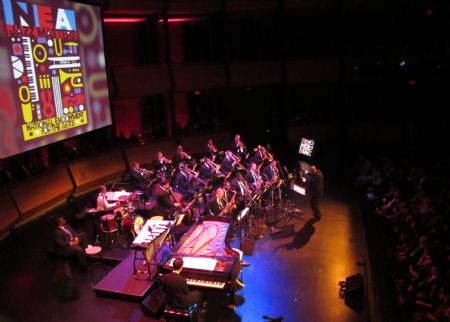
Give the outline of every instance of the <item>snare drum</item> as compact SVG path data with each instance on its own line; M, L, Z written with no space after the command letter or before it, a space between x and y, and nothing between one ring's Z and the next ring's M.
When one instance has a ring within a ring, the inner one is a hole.
M107 233L111 233L117 231L117 225L114 214L106 214L101 217L101 225L103 232Z

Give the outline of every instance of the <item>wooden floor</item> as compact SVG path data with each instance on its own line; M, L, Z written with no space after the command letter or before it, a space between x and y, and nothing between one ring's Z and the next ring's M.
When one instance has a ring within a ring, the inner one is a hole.
M281 222L278 226L284 230L272 236L267 228L263 233L263 238L257 240L253 255L244 257L252 266L243 268L243 282L247 286L237 293L242 296L243 303L233 311L228 310L220 298L213 299L207 312L200 321L234 321L253 322L264 321L263 316L284 317L284 321L341 322L368 321L368 304L366 300L348 305L339 296L338 282L353 274L361 273L365 277L365 248L361 222L348 192L335 182L321 201L322 219L317 222L311 219L311 211L306 200L299 198L296 205L305 211L305 221L293 219L285 224ZM57 272L51 259L45 253L46 241L55 227L53 221L45 218L29 225L0 243L0 321L30 322L123 321L156 321L142 314L139 303L128 302L115 299L96 297L86 272L72 271L72 281L79 291L79 299L60 303L56 298L54 289ZM97 269L93 273L94 282L101 279L103 273Z

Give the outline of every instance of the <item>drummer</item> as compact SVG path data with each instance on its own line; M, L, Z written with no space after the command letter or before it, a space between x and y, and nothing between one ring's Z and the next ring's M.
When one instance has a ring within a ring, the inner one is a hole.
M107 195L106 196L107 190L106 186L102 185L100 188L100 191L97 197L96 202L96 207L97 211L106 211L111 210L118 206L120 202L114 202L112 203L108 202Z

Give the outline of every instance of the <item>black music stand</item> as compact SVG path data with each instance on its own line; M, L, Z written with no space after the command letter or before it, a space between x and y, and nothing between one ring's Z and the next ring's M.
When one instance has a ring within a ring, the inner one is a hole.
M297 208L296 195L299 194L305 196L306 194L306 189L303 187L293 182L291 182L290 190L294 192L294 202L291 207L291 208L288 213L288 218L286 222L286 223L290 221L292 219L298 219L304 221L306 221L306 219L300 215L305 213L301 209Z
M275 188L272 184L272 186L270 186L271 190L271 201L273 220L273 225L270 229L270 234L274 235L275 234L279 233L283 230L278 228L277 227L277 215L276 206L274 198L274 192Z

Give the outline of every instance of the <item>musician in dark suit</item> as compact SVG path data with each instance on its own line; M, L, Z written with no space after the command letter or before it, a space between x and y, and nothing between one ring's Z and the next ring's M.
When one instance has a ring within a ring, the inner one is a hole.
M140 166L138 162L131 162L131 167L128 172L127 176L129 184L129 189L132 191L145 191L146 186L144 176L141 170Z
M246 175L245 178L248 183L253 191L262 189L261 188L261 183L259 178L259 174L257 171L257 167L255 163L251 163L250 166L249 170Z
M232 152L230 150L226 150L228 151L225 151L225 156L222 161L221 166L221 171L225 176L227 175L235 169L235 165L236 161L232 156Z
M258 149L254 156L253 155L252 162L254 163L258 165L259 165L264 162L265 159L267 159L267 156L266 151L264 146L258 145Z
M237 209L241 210L242 209L244 208L250 197L251 191L251 190L247 182L244 178L242 173L240 171L236 176L231 182L231 184L232 190L236 191L236 199Z
M319 207L319 198L323 196L324 192L323 181L323 175L321 171L315 167L317 166L312 165L309 172L306 175L306 179L308 186L309 190L310 202L313 213L314 218L318 220L321 218L321 213Z
M202 153L203 157L208 157L210 158L214 161L216 157L217 152L218 152L217 148L213 145L213 140L211 139L209 139L206 146L203 149Z
M188 287L186 278L180 275L183 268L183 258L176 258L173 262L173 271L167 274L162 277L162 283L163 289L166 295L168 306L169 304L172 308L185 309L189 308L192 304L201 304L205 295L199 290L190 291Z
M191 199L201 188L197 186L195 187L193 186L191 182L191 178L192 174L188 172L187 167L186 165L182 164L180 164L179 168L179 172L177 175L175 183L175 191L176 191L182 194L185 199Z
M246 159L247 151L245 144L241 141L240 134L236 134L234 139L230 145L230 149L235 155L239 155L244 161Z
M86 263L85 250L84 252L85 245L84 236L80 235L80 237L76 232L71 226L67 224L65 218L61 216L56 218L58 226L54 232L54 240L56 247L56 251L60 256L67 257L75 256L78 263L82 269L86 269L87 265Z
M176 209L181 207L181 205L175 201L171 195L171 188L168 181L163 178L160 183L156 188L154 193L156 198L155 214L159 216L163 216L166 220L170 218L172 214L176 211Z
M192 158L190 155L183 151L183 148L180 144L177 148L175 153L172 158L172 163L173 161L174 166L178 166L180 163L184 163L188 164L192 159Z
M165 177L166 174L168 169L168 165L173 161L164 157L162 152L158 150L153 161L154 174L158 177Z
M265 182L274 183L272 182L278 178L278 173L277 162L278 161L274 160L265 168L264 169L262 173L262 177Z
M219 188L217 189L216 190L215 195L212 199L207 206L208 211L207 214L217 216L227 215L231 216L234 208L230 203L229 205L225 199L225 194L224 189L220 188Z
M202 165L199 170L199 178L203 180L210 180L213 176L216 170L214 166L211 164L212 160L211 158L205 158L205 162Z

